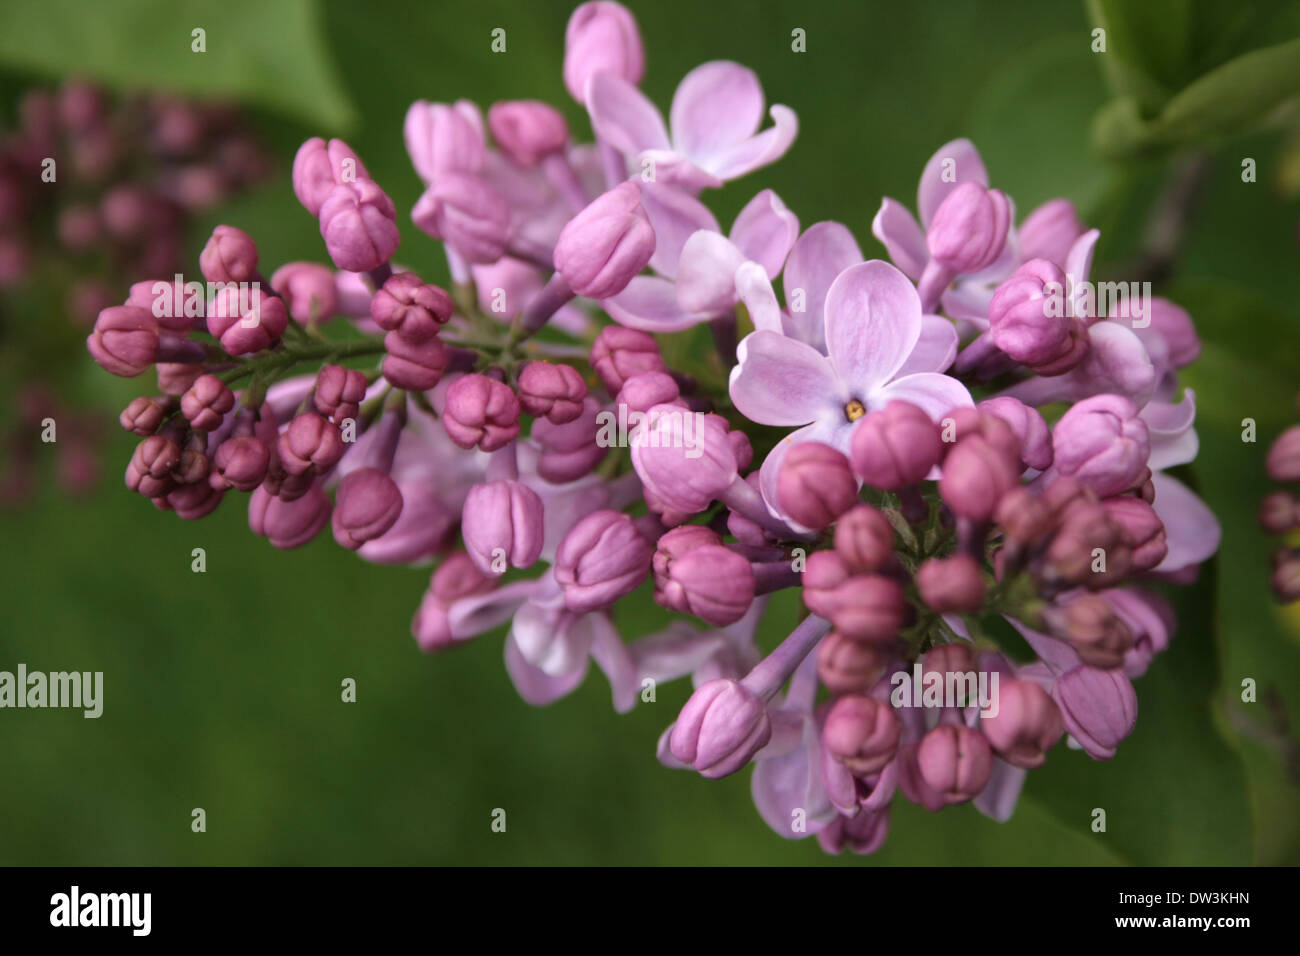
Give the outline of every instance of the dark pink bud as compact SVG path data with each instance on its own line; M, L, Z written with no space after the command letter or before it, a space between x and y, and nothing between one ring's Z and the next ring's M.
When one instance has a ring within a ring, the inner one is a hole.
M561 424L572 421L582 414L587 387L578 371L567 364L554 364L543 360L527 363L519 377L518 384L518 399L526 412L536 418L544 417L556 424Z
M475 485L465 499L462 521L462 533L468 554L484 573L501 574L510 567L529 568L539 559L543 545L543 502L535 492L520 482L512 480L498 480Z
M429 591L440 600L448 604L466 597L491 591L495 585L493 577L482 572L466 552L454 552L445 558L431 577Z
M888 704L867 696L849 695L838 698L828 713L823 730L823 741L828 752L857 777L866 777L883 769L896 756L901 730L901 722Z
M804 527L819 530L828 526L858 502L858 486L846 457L837 450L826 444L811 441L797 443L787 451L778 476L777 502L782 511Z
M441 340L435 337L419 343L412 342L396 332L389 332L384 339L386 353L381 366L384 377L395 387L415 391L423 391L433 388L441 378L446 365L446 350Z
M303 143L295 157L292 173L293 188L300 202L315 217L319 217L322 206L335 186L370 179L367 170L348 145L341 140L333 139L327 144L322 138L312 138Z
M132 306L113 306L100 312L93 333L87 338L87 347L96 363L111 373L123 377L133 377L140 374L157 359L160 341L157 322L149 312Z
M216 375L206 374L199 377L181 399L181 409L184 416L194 428L203 431L211 431L217 428L226 414L235 406L235 395Z
M1271 446L1266 462L1267 472L1274 481L1283 482L1293 482L1300 481L1300 425L1294 425L1282 433Z
M1284 534L1300 525L1300 502L1288 492L1277 491L1270 494L1262 501L1259 513L1259 523L1264 530L1272 534ZM126 413L123 413L123 427L132 430L126 426ZM136 399L136 403L142 400Z
M388 262L400 243L400 236L395 223L395 209L391 200L381 188L370 180L361 180L355 183L337 185L328 194L320 207L320 231L330 257L338 268L354 272L363 272L378 268Z
M982 415L994 417L1006 424L1017 438L1021 462L1026 467L1042 471L1051 465L1053 460L1053 449L1051 432L1042 415L1037 410L1012 397L1002 396L980 402L977 408Z
M145 438L155 433L161 425L167 414L167 408L161 401L145 396L141 396L132 400L119 417L119 423L124 430Z
M167 495L176 485L172 472L180 464L181 454L179 446L169 439L159 435L152 435L138 444L128 465L125 478L127 487L151 498Z
M1008 540L1022 546L1031 546L1043 540L1053 530L1053 516L1051 510L1040 496L1026 488L1017 486L1003 496L995 513L995 520Z
M442 420L447 433L455 443L464 448L478 446L485 451L493 451L503 447L515 439L520 433L520 403L513 390L503 383L479 374L470 374L457 379L447 390L445 407Z
M992 752L987 739L977 730L960 725L940 725L927 733L917 751L918 768L925 783L951 805L968 801L980 793L988 782L993 768Z
M676 380L665 372L651 371L635 374L627 379L618 393L615 401L616 405L626 406L629 411L645 412L655 405L676 403L680 397L680 390Z
M836 630L845 636L856 640L885 643L896 637L905 620L906 608L902 589L896 581L877 574L853 575L835 551L817 551L808 557L803 577L803 598L810 610L832 622Z
M820 680L832 694L844 694L865 693L876 683L888 661L890 650L883 646L854 640L837 632L832 632L826 636L818 646L816 661Z
M374 467L363 467L346 475L340 483L336 495L336 502L331 521L335 540L344 548L355 551L368 541L378 538L389 530L400 516L404 501L397 486L388 474Z
M1045 690L1031 681L1011 679L999 681L996 715L981 717L980 728L999 757L1016 767L1031 769L1041 766L1046 761L1046 753L1060 738L1064 730L1063 719L1059 709Z
M1042 258L1064 267L1071 246L1085 232L1085 228L1079 219L1074 204L1066 199L1054 199L1046 202L1031 212L1022 223L1018 232L1022 260Z
M916 584L922 599L931 609L941 614L954 613L977 613L982 606L985 592L985 585L977 563L966 554L957 554L946 558L931 558L922 563L916 574Z
M414 273L399 273L389 278L375 295L370 304L370 316L385 331L400 333L404 339L414 342L422 342L432 338L453 313L454 307L449 295L437 286L426 284Z
M945 458L939 488L944 503L958 516L977 522L985 522L993 516L1002 497L1016 485L1019 475L1019 461L1010 458L979 435L970 435L958 441Z
M1063 608L1055 607L1044 612L1044 616L1056 631L1074 647L1085 665L1103 670L1118 668L1123 665L1125 654L1134 646L1134 638L1131 630L1115 612L1111 605L1099 595L1084 594L1069 601Z
M639 84L644 71L644 50L635 18L627 8L609 0L593 0L576 7L567 25L563 74L566 87L574 99L585 104L586 81L597 72L611 71L634 85Z
M1168 553L1167 539L1164 525L1150 504L1139 498L1125 496L1107 499L1101 504L1122 530L1124 544L1131 553L1131 564L1134 572L1150 571L1162 562Z
M488 112L488 125L493 137L504 152L517 163L523 166L533 166L544 156L564 150L568 140L568 129L562 114L546 103L530 100L500 102L493 105Z
M655 547L642 536L628 515L608 510L598 510L584 517L567 533L557 549L553 571L556 581L564 591L566 608L574 612L583 613L607 607L636 588L650 572Z
M224 489L232 486L241 491L251 491L263 482L267 474L271 459L270 450L264 441L255 436L241 436L228 439L220 444L213 457L213 470L209 478L214 488Z
M636 182L627 181L602 194L566 224L557 241L554 256L554 266L576 295L603 300L618 294L648 263L656 247L655 232L641 203L641 188Z
M319 415L311 412L307 412L295 417L279 436L278 447L280 464L289 475L299 476L309 472L314 475L320 475L330 470L343 455L345 448L339 428Z
M254 534L267 538L274 547L285 550L300 547L315 538L328 522L333 507L327 494L315 483L305 494L291 501L270 495L265 488L257 488L249 499L249 525Z
M637 374L650 371L665 372L666 367L655 339L647 333L617 325L609 325L602 329L591 347L590 363L600 377L610 395L617 395L627 380Z
M334 315L338 308L338 298L333 272L324 266L308 262L293 262L283 266L271 276L271 287L287 301L290 315L301 323L318 323L327 320Z
M1101 497L1120 494L1138 486L1148 477L1147 463L1150 453L1148 425L1139 417L1137 405L1125 396L1102 394L1078 402L1065 413L1055 426L1053 437L1056 470L1063 476L1071 477L1090 487Z
M1001 253L1010 227L1011 205L1005 194L995 189L989 189L973 181L966 181L952 190L934 213L927 235L927 244L932 258L953 273L966 274L976 273L993 264Z
M447 243L466 261L472 264L493 264L503 256L510 237L510 207L498 191L479 176L469 173L446 171L439 174L413 207L411 216L416 226L429 235Z
M581 415L572 421L557 425L546 419L535 420L529 436L542 448L537 463L538 474L546 481L559 484L573 481L592 471L607 455L609 448L597 441L600 428L597 419L600 409L599 404L589 396L584 402Z
M200 255L200 268L203 275L210 283L240 283L252 281L258 275L258 252L253 239L246 233L238 228L226 225L219 225L214 230Z
M737 680L716 679L701 685L684 706L669 734L669 750L676 759L695 769L707 778L720 778L740 770L771 739L771 725L766 706L761 698Z
M200 482L180 485L164 497L167 507L183 520L198 520L214 512L224 498L224 492L213 488L205 480Z
M881 410L869 413L855 427L850 448L850 456L854 470L867 484L882 490L895 491L910 487L923 480L940 459L944 448L938 429L922 409L907 402L893 401Z
M1081 362L1088 350L1088 337L1081 319L1068 315L1066 278L1060 267L1045 259L1035 259L1025 263L997 288L989 309L990 331L994 344L1007 355L1044 375L1061 374Z
M854 573L869 573L880 569L893 554L894 538L893 528L884 514L869 505L859 503L843 514L836 523L834 534L834 548L847 567Z
M318 373L313 401L317 410L338 424L348 419L355 420L359 412L359 406L367 390L367 381L364 372L335 365L326 365Z
M655 599L662 605L676 611L697 616L714 626L721 627L734 623L742 618L753 602L755 591L755 578L750 562L742 556L718 544L702 544L670 559L663 559L666 553L662 547L655 553ZM687 530L679 527L663 537Z
M263 295L260 289L241 286L226 286L218 291L208 312L207 325L209 333L219 340L223 349L232 356L249 354L267 349L282 337L288 325L288 314L283 300L269 294Z

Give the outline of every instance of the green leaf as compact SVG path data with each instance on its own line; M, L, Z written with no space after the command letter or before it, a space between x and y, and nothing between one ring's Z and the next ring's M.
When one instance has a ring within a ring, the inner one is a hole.
M1105 30L1106 51L1100 54L1103 69L1115 95L1136 102L1140 113L1154 116L1180 84L1179 80L1191 56L1193 13L1191 0L1147 0L1138 4L1127 0L1088 0L1089 18L1095 27Z
M339 130L353 121L356 114L326 49L317 6L309 0L224 0L220 5L193 0L121 0L91 4L74 0L8 0L5 6L5 28L0 33L0 62L15 68L53 75L80 75L120 88L160 88L187 95L240 99ZM195 30L202 29L205 52L195 52Z

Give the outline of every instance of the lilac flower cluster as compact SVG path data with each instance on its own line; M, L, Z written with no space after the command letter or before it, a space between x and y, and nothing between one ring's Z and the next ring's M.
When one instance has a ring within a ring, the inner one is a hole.
M1103 303L1087 279L1098 231L1085 229L1068 200L1052 200L1020 221L967 140L944 144L922 171L916 213L887 198L872 226L893 262L866 260L847 227L827 221L806 228L770 189L758 192L726 232L698 196L780 158L798 133L793 111L765 103L756 75L729 61L700 65L677 86L667 123L637 87L645 62L636 22L619 4L598 0L577 8L566 33L565 86L590 112L595 144L574 145L562 114L541 102L497 103L484 115L470 102L413 104L404 123L408 153L426 188L411 214L417 229L443 242L453 281L449 293L394 263L399 241L395 206L345 142L310 139L297 154L292 181L335 266L290 262L263 280L255 241L234 227L216 229L199 262L211 291L144 282L99 317L88 348L107 370L130 377L154 366L162 395L135 398L121 422L142 439L127 469L127 486L186 519L211 513L232 490L249 493L249 526L279 548L297 547L330 526L336 542L374 563L437 563L412 627L423 651L451 649L509 622L505 666L523 698L542 706L575 690L593 662L609 679L616 711L629 710L660 682L688 676L696 689L658 744L662 762L719 778L752 764L755 806L778 834L869 854L883 842L896 794L932 810L968 801L999 821L1011 815L1024 779L1063 735L1094 759L1108 759L1136 724L1135 680L1170 642L1174 617L1152 584L1188 582L1219 545L1216 519L1168 470L1195 458L1194 397L1176 379L1200 348L1188 314L1169 301ZM632 639L614 626L622 598L652 586L655 602L682 616L664 630ZM770 594L795 593L810 613L766 656L755 641Z
M1279 489L1266 496L1260 506L1259 521L1262 528L1273 535L1287 536L1287 540L1274 551L1272 562L1272 588L1279 602L1290 603L1300 600L1300 550L1295 547L1294 533L1300 529L1300 500L1289 490ZM1272 481L1293 486L1300 482L1300 423L1289 427L1276 439L1270 448L1266 461L1267 472Z

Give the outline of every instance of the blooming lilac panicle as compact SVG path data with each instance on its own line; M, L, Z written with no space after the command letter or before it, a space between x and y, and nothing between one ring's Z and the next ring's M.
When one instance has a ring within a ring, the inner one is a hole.
M1142 329L1077 306L1097 238L1066 199L1048 201L1016 225L1015 206L966 139L942 145L922 171L914 215L888 198L871 226L892 261L866 260L847 226L823 221L806 229L771 189L757 189L726 236L697 194L774 162L792 145L798 125L791 109L766 106L757 75L723 60L692 69L675 91L667 121L637 86L646 65L635 18L618 3L598 0L575 10L565 37L564 84L589 111L597 143L586 145L552 105L531 101L496 102L486 116L470 101L412 104L402 130L423 194L410 215L421 232L442 242L453 284L447 292L394 265L400 239L392 202L344 142L309 139L296 156L291 181L333 264L284 264L251 300L228 287L191 315L153 314L153 301L184 305L184 283L136 284L125 304L104 304L86 345L94 360L116 376L158 375L118 418L139 439L124 476L127 487L185 519L199 518L246 491L250 529L280 549L300 546L324 531L365 562L436 565L410 625L419 650L436 653L505 629L505 670L524 701L548 705L602 670L619 713L635 706L646 683L688 678L695 689L659 741L659 760L715 779L754 765L752 789L759 816L786 837L815 836L826 851L873 852L886 840L895 799L937 811L963 802L1000 821L1011 816L1025 773L1044 764L1059 739L1105 761L1137 727L1136 679L1155 666L1176 631L1171 610L1145 583L1187 581L1218 547L1218 522L1194 493L1166 472L1196 458L1195 397L1177 378L1200 348L1190 316L1173 303L1155 302ZM261 282L254 238L222 225L199 257L205 278ZM1300 527L1300 508L1291 488L1266 499L1260 521L1277 534ZM1280 435L1266 466L1278 482L1300 482L1300 436ZM789 590L806 614L776 643L767 596ZM1283 598L1300 597L1300 557L1286 547L1275 558L1274 587ZM644 635L638 601L652 599L674 618L665 629ZM118 196L115 226L130 231L147 211ZM657 339L707 321L715 349L701 355L703 339ZM1004 650L1000 618L1024 638ZM656 168L655 180L626 177L643 162ZM807 827L789 833L795 808Z

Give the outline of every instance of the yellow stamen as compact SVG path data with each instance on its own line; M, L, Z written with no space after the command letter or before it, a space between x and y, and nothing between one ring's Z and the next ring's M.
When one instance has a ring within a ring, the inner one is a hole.
M856 421L866 414L866 408L858 399L852 399L845 405L845 414L849 422Z

